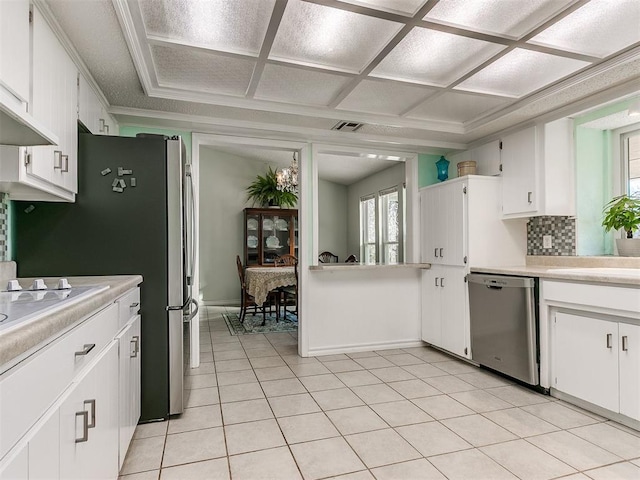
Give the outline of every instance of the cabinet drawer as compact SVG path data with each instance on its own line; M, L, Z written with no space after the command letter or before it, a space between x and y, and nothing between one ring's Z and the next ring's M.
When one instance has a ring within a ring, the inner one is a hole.
M97 356L114 337L118 328L117 306L113 304L89 318L69 332L9 371L0 378L0 459L8 450L34 423L71 382L81 369Z
M118 310L119 328L123 327L130 319L139 313L140 307L140 288L136 287L119 298L116 302L118 306Z

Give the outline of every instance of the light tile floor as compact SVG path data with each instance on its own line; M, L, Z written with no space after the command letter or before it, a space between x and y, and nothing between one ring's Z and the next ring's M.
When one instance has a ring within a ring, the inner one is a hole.
M205 318L201 323L201 367L188 371L185 413L168 421L138 426L121 472L120 480L314 479L335 478L356 480L483 479L640 479L640 433L558 400L531 391L427 347L305 358L297 356L297 338L289 333L231 336L218 308L203 308Z

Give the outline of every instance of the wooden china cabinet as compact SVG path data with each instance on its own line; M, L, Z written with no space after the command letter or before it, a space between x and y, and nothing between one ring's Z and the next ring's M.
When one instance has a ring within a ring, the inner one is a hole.
M285 254L290 254L298 257L298 209L252 208L245 208L244 213L244 266L273 266L275 257Z

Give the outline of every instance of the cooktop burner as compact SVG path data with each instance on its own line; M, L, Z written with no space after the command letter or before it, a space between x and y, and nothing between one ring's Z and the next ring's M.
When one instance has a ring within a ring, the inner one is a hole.
M80 286L61 290L55 289L8 291L0 291L0 335L16 326L32 321L61 309L106 290L110 286Z

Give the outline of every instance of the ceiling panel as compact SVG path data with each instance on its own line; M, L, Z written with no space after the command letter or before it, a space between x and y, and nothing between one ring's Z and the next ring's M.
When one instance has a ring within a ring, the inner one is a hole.
M437 90L424 87L412 86L393 82L385 81L363 80L336 108L363 112L398 115L415 104L433 94Z
M269 58L316 66L329 67L349 72L358 73L367 65L401 28L402 24L319 5L297 1L290 1L287 5L282 21L270 53Z
M255 65L255 61L214 54L197 50L155 45L151 47L152 56L155 67L159 85L166 86L240 96L245 94Z
M505 48L504 46L456 35L420 28L414 28L386 57L372 72L371 76L422 83L439 86L447 86L460 76L468 72Z
M573 59L517 48L502 57L458 85L456 89L506 96L520 97L556 81L590 64L589 63Z
M527 33L535 27L572 2L572 0L440 0L423 19L486 33L496 34L518 38Z
M268 25L275 0L236 0L232 1L224 0L138 0L147 34L164 37L228 52L250 54L255 56L259 53Z
M255 98L267 100L280 101L290 103L299 103L304 105L327 106L331 101L346 84L350 79L350 77L308 70L306 69L267 64L265 68L255 94Z
M465 122L473 119L486 112L505 105L511 101L510 99L452 92L447 92L437 97L426 102L410 112L408 117L413 118L435 120L441 120L459 122Z
M640 41L640 0L592 0L533 38L530 42L599 57L605 57L632 44Z
M363 6L379 10L403 15L412 16L425 4L427 0L395 0L391 2L388 0L341 0L346 3Z

